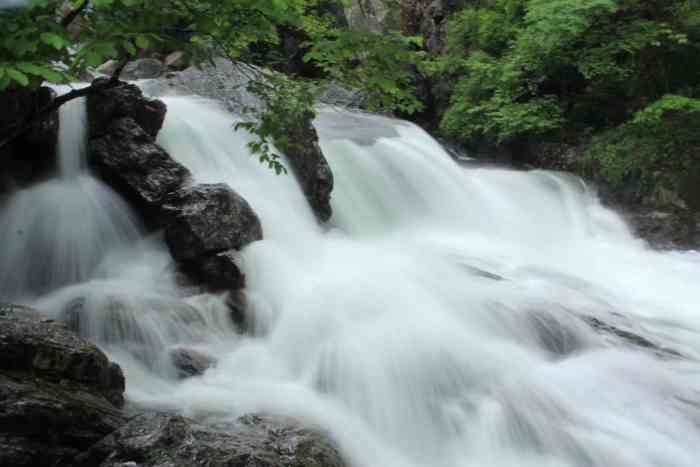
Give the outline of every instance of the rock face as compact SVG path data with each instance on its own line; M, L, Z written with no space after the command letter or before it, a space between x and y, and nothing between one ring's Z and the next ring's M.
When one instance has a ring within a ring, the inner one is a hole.
M444 48L446 44L447 28L447 20L449 15L457 5L453 5L454 1L448 0L406 0L402 6L402 30L405 34L414 35L419 34L423 36L426 49L431 53L440 53Z
M96 138L104 135L114 121L124 117L130 117L149 135L155 139L163 124L167 109L162 101L148 99L144 97L140 89L135 85L124 83L122 84L90 95L87 100L89 127L89 139ZM106 81L108 78L99 78L93 81L93 85Z
M58 112L52 112L40 120L27 131L6 146L0 148L0 160L4 161L0 177L0 192L6 191L15 186L21 186L31 183L48 175L56 166L56 157L59 123ZM12 89L0 93L0 106L3 110L0 114L0 140L7 138L21 125L33 118L34 113L50 104L55 97L55 92L48 88L43 87L35 91L24 89Z
M188 188L180 189L170 195L164 209L169 220L165 232L166 241L174 258L180 262L190 273L200 276L209 284L217 288L241 288L244 283L244 278L236 263L237 257L235 250L239 250L251 242L262 239L262 229L259 219L246 200L239 195L225 184L203 184Z
M123 403L124 379L120 368L109 361L105 355L93 345L79 338L61 325L46 319L36 312L25 308L3 305L0 309L0 465L42 467L72 464L71 459L123 424L124 418L118 409Z
M76 467L124 467L128 466L149 467L191 467L197 465L205 465L209 467L341 467L345 466L337 450L325 436L315 431L301 428L289 420L258 416L246 416L238 419L235 423L217 426L204 426L182 417L156 413L148 413L136 417L119 430L105 438L77 460Z
M118 191L127 197L142 212L148 217L158 213L168 194L180 188L190 177L189 170L174 160L159 146L154 141L154 136L148 133L131 117L124 117L113 121L105 128L102 136L89 140L89 156L91 165Z
M309 112L304 119L299 121L295 128L291 128L288 135L289 143L285 149L285 153L299 181L307 199L318 219L323 222L329 220L332 214L332 210L330 202L334 181L332 172L319 146L318 134L312 124L313 115Z

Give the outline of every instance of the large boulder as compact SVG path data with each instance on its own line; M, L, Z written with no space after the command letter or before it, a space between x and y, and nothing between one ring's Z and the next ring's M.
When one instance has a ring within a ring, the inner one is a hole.
M145 218L151 218L159 212L168 195L182 186L190 176L189 170L177 162L165 151L155 143L154 136L148 132L132 117L123 117L110 122L103 131L102 136L89 140L89 162L100 174L104 180L133 203Z
M172 193L163 207L170 219L165 231L166 240L174 257L181 261L189 261L233 249L239 250L251 242L262 239L262 229L259 219L246 200L225 184L202 184L192 187L184 188Z
M323 222L329 220L332 214L330 201L334 183L333 174L320 148L317 130L312 126L313 113L309 112L290 129L288 135L288 143L284 149L288 160L294 171L299 181L307 199L318 219Z
M120 368L114 364L94 345L79 338L63 326L45 318L35 311L15 306L1 305L0 310L0 465L41 467L73 465L71 459L125 423L119 407L123 404L124 378Z
M104 135L114 121L124 117L130 117L148 134L153 138L156 137L163 124L167 109L165 104L161 101L145 98L137 86L121 82L118 86L110 87L88 95L87 101L89 134L90 139ZM109 78L98 78L93 81L93 86L102 87Z
M168 219L165 231L165 237L172 255L186 272L200 279L215 289L241 289L244 285L244 277L237 264L238 256L236 252L253 241L262 239L262 229L259 219L246 200L225 184L204 184L181 189L171 194L163 209Z
M291 420L251 415L242 417L234 423L212 426L206 426L182 417L158 413L146 413L136 417L120 429L104 439L77 460L76 467L123 467L127 466L150 467L190 467L200 465L215 467L344 467L345 465L333 443L325 436L319 432L301 427Z
M4 146L0 148L0 159L3 165L0 174L0 193L16 186L20 187L34 182L48 175L56 166L56 159L59 123L58 111L54 111L42 116L26 131ZM37 113L49 105L56 96L54 91L44 86L34 91L24 88L6 90L0 93L0 106L3 110L0 114L0 141L10 138L17 130L36 118Z

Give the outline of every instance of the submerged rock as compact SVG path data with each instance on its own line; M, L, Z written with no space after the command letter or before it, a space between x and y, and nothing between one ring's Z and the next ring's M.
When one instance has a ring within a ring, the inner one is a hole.
M122 425L125 419L118 408L123 404L124 378L120 368L114 364L94 345L79 338L63 326L45 318L35 311L15 306L0 306L0 465L38 467L64 465L72 465L70 459Z
M189 170L174 160L170 155L154 142L154 137L148 133L131 117L124 117L111 122L104 130L102 136L89 141L89 157L91 165L98 171L104 180L133 203L147 221L158 214L168 195L182 186L190 177Z
M87 104L89 128L89 139L95 138L104 135L114 121L124 117L131 117L150 137L155 138L163 125L167 109L162 101L145 98L139 88L131 84L123 83L118 86L88 95ZM93 81L93 85L106 82L107 78L98 78Z
M77 460L76 467L121 467L128 466L151 467L191 467L199 464L214 467L343 467L346 466L333 443L321 433L301 427L291 420L262 416L245 416L232 423L213 426L207 426L179 416L156 413L147 413L136 417L116 432L106 437Z
M313 114L309 113L299 121L295 127L289 129L287 148L284 148L286 156L296 175L307 199L318 219L323 222L329 220L332 214L330 201L334 183L333 174L323 154L319 144L318 134L312 124Z
M178 378L184 379L189 377L202 375L207 369L216 364L216 359L207 354L194 349L181 347L181 348L172 349L169 353L169 357L176 370Z

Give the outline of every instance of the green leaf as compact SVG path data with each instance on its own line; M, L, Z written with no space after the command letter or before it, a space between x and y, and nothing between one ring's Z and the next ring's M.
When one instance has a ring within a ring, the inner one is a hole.
M29 86L29 80L27 76L19 70L12 68L7 68L7 74L16 82L22 86Z

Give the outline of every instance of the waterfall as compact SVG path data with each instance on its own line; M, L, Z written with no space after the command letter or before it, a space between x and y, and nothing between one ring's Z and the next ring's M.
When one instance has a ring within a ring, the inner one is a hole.
M142 405L175 409L189 416L230 417L260 411L297 417L329 431L352 466L511 467L698 466L700 435L700 287L700 255L694 252L655 253L634 237L619 216L601 205L592 189L573 176L550 172L465 167L452 159L429 135L411 123L329 108L320 110L316 125L337 184L332 199L334 214L328 226L319 227L293 175L277 176L248 153L249 136L233 130L236 119L211 102L193 97L166 97L168 112L158 143L191 171L195 182L227 182L249 202L261 219L266 238L241 252L253 332L243 335L226 323L222 297L204 294L188 298L175 281L160 236L142 237L126 205L85 170L80 154L84 125L79 104L62 114L62 123L79 127L61 132L61 177L15 194L1 214L0 255L3 291L45 293L32 304L62 314L70 302L92 311L80 328L100 342L126 371L128 398ZM216 357L219 363L201 376L178 382L160 367L161 357L137 357L180 345L191 345ZM684 355L635 347L620 336L593 329L591 322L605 323Z

